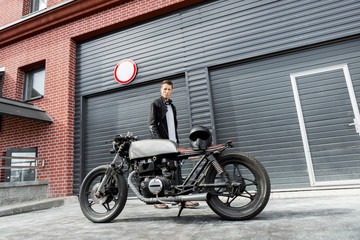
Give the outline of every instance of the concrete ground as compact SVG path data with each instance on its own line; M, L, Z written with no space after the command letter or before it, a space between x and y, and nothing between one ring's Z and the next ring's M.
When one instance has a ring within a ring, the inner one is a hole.
M75 198L68 199L63 206L49 209L0 217L0 239L48 239L139 239L143 240L152 239L160 240L165 239L227 239L285 239L324 239L328 240L335 239L360 239L360 188L355 189L299 192L273 193L270 201L264 211L255 218L247 221L225 221L212 212L205 202L201 202L198 209L184 209L181 217L177 218L178 206L173 206L169 209L156 209L137 200L128 200L123 212L111 223L101 224L92 223L84 217Z

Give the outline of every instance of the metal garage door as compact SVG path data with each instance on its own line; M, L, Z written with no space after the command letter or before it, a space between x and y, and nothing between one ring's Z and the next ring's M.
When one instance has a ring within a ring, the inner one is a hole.
M263 163L269 172L274 188L301 188L323 183L328 185L346 183L342 180L349 180L360 179L360 137L349 125L353 120L354 116L343 71L331 71L324 74L308 76L299 76L299 96L304 107L302 109L305 121L305 129L308 133L310 142L310 154L314 157L310 166L303 147L307 144L302 138L291 81L290 74L309 71L345 63L349 66L351 78L356 93L359 89L360 75L360 50L359 45L360 41L357 39L349 41L281 55L227 66L210 69L210 82L212 93L217 141L221 142L232 139L239 150L251 153ZM317 181L311 182L311 175L314 168ZM336 130L333 124L338 124Z
M152 101L160 96L160 82L156 81L145 85L136 85L113 92L90 97L86 99L85 107L84 126L84 169L86 174L96 166L109 163L112 159L113 155L109 155L109 149L111 149L111 145L104 144L105 140L111 139L117 134L125 134L129 131L143 139L148 139L150 136L147 123L150 105ZM184 76L172 79L174 84L174 91L171 98L176 106L178 115L178 129L180 142L184 143L188 142L187 137L190 130L188 105L189 107L188 96ZM186 165L184 169L186 172Z

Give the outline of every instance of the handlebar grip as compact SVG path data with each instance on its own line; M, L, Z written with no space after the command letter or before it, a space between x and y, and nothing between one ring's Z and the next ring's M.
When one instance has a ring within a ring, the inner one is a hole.
M226 142L226 146L233 147L233 142L234 141L230 140Z

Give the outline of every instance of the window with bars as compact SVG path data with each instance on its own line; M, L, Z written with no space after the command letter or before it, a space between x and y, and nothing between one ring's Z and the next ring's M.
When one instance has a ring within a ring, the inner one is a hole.
M36 159L25 159L28 158L33 158L37 157L37 148L8 148L6 154L7 156L12 158L6 160L6 165L14 167L15 168L7 169L5 171L5 182L15 182L32 181L36 181L36 169L30 167L36 166ZM16 168L16 166L23 166L20 168ZM24 168L24 166L29 167L29 168Z

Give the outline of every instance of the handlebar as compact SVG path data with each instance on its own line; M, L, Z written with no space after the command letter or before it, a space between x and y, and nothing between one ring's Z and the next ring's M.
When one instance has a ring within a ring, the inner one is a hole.
M138 136L132 136L132 133L128 132L126 136L120 135L116 135L114 139L104 141L106 142L104 143L109 143L116 142L121 143L125 141L136 141L140 140Z

